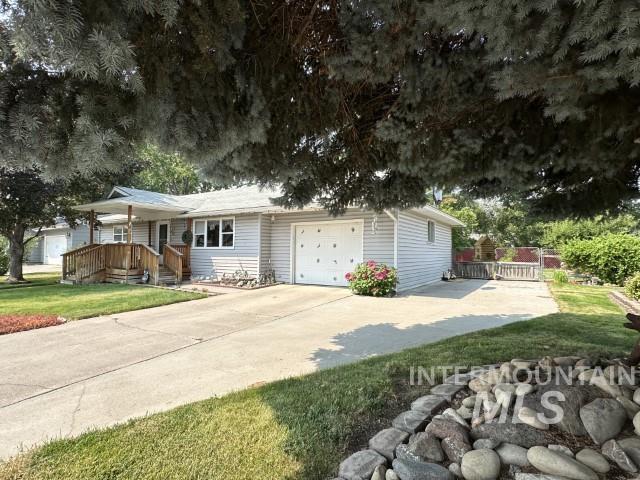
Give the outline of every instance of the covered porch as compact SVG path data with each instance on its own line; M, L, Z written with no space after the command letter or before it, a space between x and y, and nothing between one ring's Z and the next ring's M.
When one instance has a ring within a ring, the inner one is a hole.
M76 210L89 212L89 241L87 245L62 254L62 280L71 283L148 283L153 285L178 284L190 278L191 273L190 256L190 246L172 239L170 233L171 218L186 211L183 206L167 204L156 199L139 199L114 189L107 200L76 206ZM112 234L101 236L100 241L96 241L97 213L110 214L110 224L105 226ZM148 235L142 236L139 231L143 228L148 231ZM189 229L191 221L187 220L184 225Z

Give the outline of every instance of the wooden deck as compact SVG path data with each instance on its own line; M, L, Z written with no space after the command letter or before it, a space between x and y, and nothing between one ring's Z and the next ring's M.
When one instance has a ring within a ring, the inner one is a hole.
M63 281L78 283L142 283L145 271L149 274L148 284L156 285L173 283L179 284L185 279L190 278L190 256L189 245L165 245L163 254L164 262L160 265L160 254L150 247L139 243L119 243L113 244L88 245L63 254L62 275Z

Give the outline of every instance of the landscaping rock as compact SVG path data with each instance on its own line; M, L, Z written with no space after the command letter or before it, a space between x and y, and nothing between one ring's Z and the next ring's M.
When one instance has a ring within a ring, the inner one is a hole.
M421 462L415 462L397 459L393 461L393 469L397 476L402 480L453 480L454 478L453 474L447 469L437 464Z
M445 457L438 438L431 434L426 432L419 432L411 438L408 445L408 451L419 458L420 460L428 462L439 462L443 461Z
M640 412L640 407L636 403L629 399L625 397L616 397L616 400L622 405L625 410L627 414L627 419L633 420L636 415Z
M430 424L426 427L425 431L432 434L441 439L448 438L456 438L467 444L470 443L467 430L457 422L443 418L434 418Z
M481 378L474 378L469 382L468 387L473 391L477 393L484 392L489 392L493 389L493 384Z
M416 455L410 451L408 445L404 444L399 444L395 451L395 458L419 462L427 461L417 455Z
M374 450L364 450L355 453L343 461L340 465L338 475L345 480L355 480L370 479L377 467L386 464L386 459Z
M522 467L526 467L530 465L527 456L527 449L517 445L508 443L503 443L495 450L502 462L507 465L516 465Z
M464 406L462 406L456 410L457 414L463 419L466 420L471 420L473 417L473 409L467 407L463 405Z
M540 446L535 446L529 449L527 456L530 463L537 469L544 473L554 475L562 476L576 480L598 480L597 474L591 469L585 465L561 453L555 452L544 447Z
M553 359L553 363L555 366L564 367L571 367L575 366L577 361L580 360L578 357L572 356L567 356L563 357L556 357Z
M442 448L448 459L453 462L460 463L464 454L472 450L472 447L467 443L460 439L456 437L452 437L443 439L441 443Z
M516 385L507 383L499 383L494 388L494 393L497 402L504 406L508 407L511 403L515 397Z
M637 466L618 443L613 439L604 443L602 447L602 454L607 458L612 461L623 470L630 473L636 473L638 470Z
M610 466L606 458L600 453L594 450L587 448L581 450L576 454L575 459L584 464L593 470L598 473L606 473L610 470Z
M567 447L563 445L557 444L551 444L547 445L548 450L549 449L557 452L562 453L570 457L574 457L574 453Z
M635 434L640 435L640 413L638 413L634 416L633 421L633 425L635 430Z
M370 480L385 480L386 478L386 467L382 465L379 465L374 471L374 472Z
M525 424L537 429L542 430L549 430L549 424L542 421L537 417L542 414L540 414L536 411L528 407L522 407L517 414L517 418Z
M448 408L442 412L442 416L446 419L454 421L458 423L465 428L469 429L469 426L465 419L454 409L452 408Z
M634 391L633 396L633 400L635 403L640 405L640 389L638 389Z
M527 448L548 443L546 434L542 431L524 424L516 423L485 423L472 429L470 433L471 437L475 440L482 438L491 438L504 443L510 443Z
M418 431L423 430L427 423L428 422L429 414L414 410L411 410L400 413L392 422L392 426L400 430L410 433L414 433Z
M600 392L594 387L579 385L556 385L552 382L549 384L539 386L534 394L528 395L523 399L523 405L544 414L548 418L555 417L556 413L549 409L544 408L541 399L551 391L555 396L547 401L562 408L563 412L563 416L560 422L553 425L557 428L572 435L581 436L587 435L587 432L583 425L579 415L580 409L583 405L587 403L593 392ZM563 402L556 395L561 394L564 398Z
M640 468L640 438L636 437L631 437L618 440L617 441L619 445L635 465Z
M593 365L593 363L591 359L585 358L577 361L575 366L578 367L592 367Z
M480 449L494 449L500 445L500 442L494 439L486 438L488 439L480 439L476 440L473 444L473 448L477 450Z
M508 471L507 478L514 479L516 475L517 474L522 472L522 468L518 466L514 465L509 465Z
M390 469L389 469L386 471L385 480L400 480L394 470Z
M500 473L501 463L497 453L489 449L481 449L467 452L462 458L461 469L463 477L467 480L493 480L497 479Z
M521 370L528 370L532 369L535 365L536 362L528 360L520 359L513 359L512 358L511 363L516 369Z
M411 409L417 411L431 415L435 414L435 413L448 405L448 401L440 395L425 395L427 396L420 397L411 403Z
M566 480L566 478L553 475L540 474L522 473L517 473L515 476L515 480Z
M450 384L445 383L431 388L430 393L433 395L438 395L445 398L447 401L451 402L454 396L461 390L466 387L464 385Z
M443 383L447 384L451 384L465 386L474 378L474 375L470 373L458 373L450 376L445 379Z
M451 473L456 477L459 478L463 478L463 476L461 468L459 464L457 463L451 463L448 468Z
M599 388L604 392L614 398L618 397L622 397L631 398L632 394L628 388L616 384L612 384L604 375L595 375L590 379L590 384L595 386Z
M369 440L369 448L381 454L390 461L393 461L395 451L397 446L407 441L410 435L406 432L395 428L388 428L383 430L382 430Z
M525 383L518 383L517 385L516 383L515 394L517 396L523 396L528 394L534 391L535 390L535 386L531 384Z
M470 395L470 396L463 399L462 401L462 405L472 410L475 406L477 396L475 395Z
M599 398L580 408L580 417L585 428L594 442L599 445L610 439L615 438L621 431L627 419L626 411L620 403L613 399Z

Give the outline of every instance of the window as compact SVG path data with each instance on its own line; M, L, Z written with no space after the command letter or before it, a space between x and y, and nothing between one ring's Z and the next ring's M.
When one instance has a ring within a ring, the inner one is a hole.
M229 218L227 219L220 219L200 220L194 221L194 234L193 247L200 248L234 248L235 219Z
M118 243L122 243L127 241L128 239L128 227L124 226L114 226L113 229L113 241Z
M428 242L430 243L434 243L435 241L435 224L434 222L429 220L428 222L427 220L427 234Z

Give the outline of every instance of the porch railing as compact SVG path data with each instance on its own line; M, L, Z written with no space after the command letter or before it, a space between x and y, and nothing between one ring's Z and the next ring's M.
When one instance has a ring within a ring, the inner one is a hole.
M165 244L163 250L163 258L164 266L166 267L174 273L176 277L176 282L179 286L182 282L183 266L183 254L171 245Z
M113 244L89 245L64 253L62 265L62 279L66 280L73 276L75 280L80 282L108 270L123 270L126 279L131 270L148 270L151 283L157 285L159 281L159 254L149 247L143 244L133 244L121 243Z
M190 269L190 245L180 244L171 244L170 246L178 252L183 255L183 269Z

